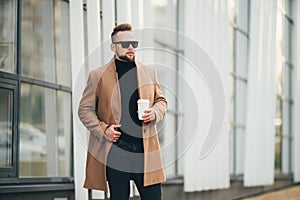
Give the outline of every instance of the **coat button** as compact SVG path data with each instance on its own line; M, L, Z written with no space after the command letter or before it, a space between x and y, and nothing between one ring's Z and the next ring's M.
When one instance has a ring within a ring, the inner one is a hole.
M146 133L146 129L144 127L143 132Z

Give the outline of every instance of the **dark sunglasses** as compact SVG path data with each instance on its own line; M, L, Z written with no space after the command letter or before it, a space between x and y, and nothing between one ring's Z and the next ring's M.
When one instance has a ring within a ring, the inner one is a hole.
M129 48L130 44L133 48L137 48L138 46L138 41L119 41L117 42L113 42L113 44L121 44L122 48Z

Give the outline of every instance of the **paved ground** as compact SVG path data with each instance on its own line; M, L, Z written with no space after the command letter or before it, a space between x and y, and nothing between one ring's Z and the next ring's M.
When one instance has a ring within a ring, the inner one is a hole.
M244 199L245 200L300 200L300 185L296 186L294 186L284 189L269 193L265 194L250 198Z

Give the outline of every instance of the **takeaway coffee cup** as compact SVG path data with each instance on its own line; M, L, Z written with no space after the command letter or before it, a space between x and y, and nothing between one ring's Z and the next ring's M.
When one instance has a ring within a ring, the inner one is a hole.
M143 120L142 115L143 117L144 111L145 110L149 108L149 102L150 104L149 100L145 99L140 99L137 101L138 107L138 118L141 120Z

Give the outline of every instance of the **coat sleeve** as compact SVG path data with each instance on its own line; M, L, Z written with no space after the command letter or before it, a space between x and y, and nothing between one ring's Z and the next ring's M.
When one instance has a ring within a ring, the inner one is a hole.
M167 101L165 97L164 96L157 78L157 74L155 70L154 71L154 82L155 88L154 103L152 108L153 108L155 115L156 119L155 122L160 122L158 121L162 120L166 113L167 109Z
M104 132L108 125L104 122L99 120L96 113L96 91L98 83L98 77L96 71L91 71L89 75L88 81L83 93L82 98L79 105L78 114L79 117L84 126L93 134L97 137L102 139L104 135Z

